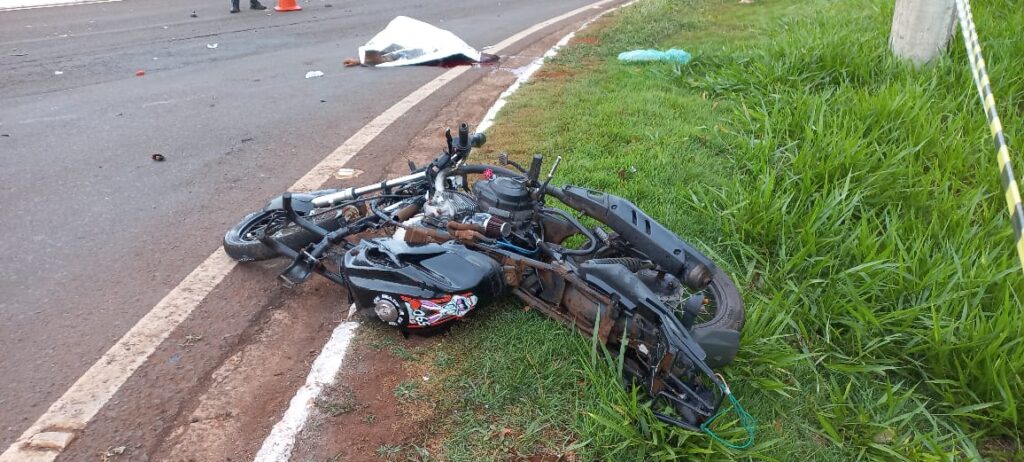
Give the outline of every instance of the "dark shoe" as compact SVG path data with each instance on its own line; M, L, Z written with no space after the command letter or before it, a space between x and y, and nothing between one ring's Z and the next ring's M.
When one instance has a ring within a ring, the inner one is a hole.
M255 10L266 10L267 8L266 6L262 5L259 1L253 0L250 5L250 9Z
M232 8L229 13L236 13L240 12L240 0L232 0Z

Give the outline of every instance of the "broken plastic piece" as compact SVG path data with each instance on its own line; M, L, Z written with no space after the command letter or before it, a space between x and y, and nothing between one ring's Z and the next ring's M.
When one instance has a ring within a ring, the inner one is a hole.
M662 61L674 62L680 64L687 64L691 59L691 55L686 51L673 48L666 51L662 51L653 49L645 49L635 50L621 53L617 56L620 61L631 62Z
M305 74L305 78L308 79L322 76L325 74L321 71L310 71Z
M211 43L213 44L208 44L205 46L209 49L214 49L218 48L219 44L220 43Z
M145 75L145 71L143 70L137 70L135 73L135 75L140 77Z
M363 46L359 47L359 60L362 64L383 67L428 64L442 64L442 62L452 60L465 63L480 62L489 58L494 59L493 55L486 56L467 44L453 33L412 18L404 16L397 16L384 29Z
M155 153L151 155L152 160L159 162L161 162L165 160L165 158L162 154L156 153Z

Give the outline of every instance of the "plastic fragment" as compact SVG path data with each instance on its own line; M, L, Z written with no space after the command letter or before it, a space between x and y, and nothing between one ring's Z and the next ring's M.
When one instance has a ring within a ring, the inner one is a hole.
M208 44L207 43L206 48L210 49L214 49L218 48L219 44L220 43L211 43L213 44Z
M319 77L323 76L325 74L321 71L310 71L305 74L305 78L307 79Z
M158 153L155 153L151 155L152 160L159 162L165 161L166 159L163 155Z
M642 49L623 52L618 55L618 60L628 62L666 61L681 64L687 64L691 59L691 55L686 51L673 48L666 51L662 51L653 49Z
M63 71L54 71L54 75L63 75Z
M145 75L145 71L143 70L137 70L135 73L136 76L140 77Z

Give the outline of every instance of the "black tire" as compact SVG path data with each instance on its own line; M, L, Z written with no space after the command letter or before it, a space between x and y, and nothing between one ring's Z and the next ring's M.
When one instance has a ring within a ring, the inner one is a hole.
M285 212L278 210L264 210L249 214L238 223L227 231L224 237L223 244L226 254L237 261L245 262L271 259L280 256L277 252L253 237L252 231L260 226L264 226L276 215L281 215ZM271 238L295 250L301 249L311 243L319 241L319 236L295 224L291 224L274 233ZM333 213L314 215L312 221L331 232L339 228L338 220Z
M712 299L715 304L715 311L710 320L692 325L691 331L715 329L731 329L741 332L745 321L745 307L737 288L729 276L720 268L716 268L711 282L705 291Z

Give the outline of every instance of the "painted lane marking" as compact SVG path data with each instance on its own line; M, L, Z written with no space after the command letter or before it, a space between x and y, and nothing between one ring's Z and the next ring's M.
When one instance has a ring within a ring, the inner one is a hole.
M4 0L0 0L0 12L5 11L13 11L55 7L97 4L104 3L119 2L123 0L12 0L8 1Z
M334 330L331 337L313 363L304 385L296 392L282 418L272 429L254 458L254 462L287 461L290 457L297 435L305 426L313 404L326 386L332 384L342 366L345 355L359 323L353 322L341 322Z
M507 103L507 99L519 89L523 83L527 82L537 70L541 68L547 58L555 57L561 48L567 45L570 40L578 33L603 16L617 10L633 4L638 0L632 0L628 2L606 10L589 19L574 31L567 34L563 37L540 57L535 59L521 71L517 73L517 78L498 98L485 114L483 118L476 127L476 131L481 132L485 131L492 126L498 113Z
M172 330L179 325L236 264L222 249L218 249L194 270L119 340L83 375L9 448L0 457L1 462L53 461L86 424L169 335Z
M0 462L52 462L66 447L177 326L181 324L237 264L219 248L205 260L120 339L0 456ZM306 191L320 188L333 174L395 121L433 93L471 68L464 66L449 70L419 88L398 102L358 131L289 188L294 191ZM493 53L499 53L530 35L562 20L618 0L602 0L532 26L504 40L493 47Z

